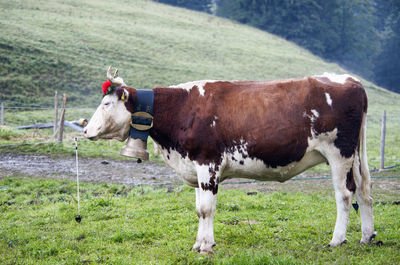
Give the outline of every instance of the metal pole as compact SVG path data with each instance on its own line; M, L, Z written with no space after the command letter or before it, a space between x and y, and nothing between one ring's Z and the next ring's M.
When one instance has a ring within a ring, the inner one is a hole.
M381 150L380 167L380 171L383 170L384 170L384 163L385 143L386 125L386 110L384 110L382 118L381 138Z
M53 131L54 139L56 139L57 130L58 114L58 91L55 91L54 106L54 122Z
M78 210L78 214L80 217L80 202L79 185L79 174L78 157L78 138L75 137L75 141L76 159L76 173L77 189L77 194Z
M4 125L4 102L2 102L1 105L1 118L0 125Z
M63 97L63 102L61 115L59 131L59 135L58 142L61 143L62 143L63 139L64 121L65 115L65 110L67 98L67 96L64 92Z

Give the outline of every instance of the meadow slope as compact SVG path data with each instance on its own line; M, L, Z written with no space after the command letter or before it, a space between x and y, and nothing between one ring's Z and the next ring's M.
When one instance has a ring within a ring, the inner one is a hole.
M137 88L149 88L159 85L169 85L188 81L206 79L243 80L266 80L306 76L326 72L342 73L346 71L335 64L328 63L293 44L275 36L259 30L205 14L142 0L126 1L118 1L114 0L68 1L57 0L53 1L21 0L12 1L0 0L0 26L2 30L0 37L0 100L16 104L33 103L50 106L55 90L68 93L70 105L95 107L101 97L100 87L105 78L105 73L109 63L117 66L126 83ZM370 97L370 111L377 112L384 104L387 109L398 111L400 96L380 88L368 82L364 82Z

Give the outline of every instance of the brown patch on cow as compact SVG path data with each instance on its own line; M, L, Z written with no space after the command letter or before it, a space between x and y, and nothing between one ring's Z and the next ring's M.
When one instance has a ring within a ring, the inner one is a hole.
M321 93L314 93L316 94L310 107L310 109L316 109L320 115L316 120L314 124L314 129L317 135L319 134L331 131L337 128L337 137L334 142L334 145L339 149L342 156L348 158L352 156L359 146L362 120L363 115L367 107L367 96L364 88L360 83L352 79L348 79L346 83L343 85L324 80L324 82L320 82L318 78L309 78L310 82L317 91L321 91ZM329 93L332 99L332 106L329 106L326 102L325 93Z
M215 168L211 167L208 170L211 176L209 182L210 183L204 183L202 182L200 186L204 191L208 190L212 192L214 195L218 193L218 186L217 175L216 170L218 170L218 166L213 167Z
M310 135L310 122L303 116L304 110L304 101L307 93L299 96L297 91L308 88L307 80L302 80L286 82L283 86L273 82L221 82L209 83L205 85L205 95L201 96L196 88L189 91L175 88L155 88L154 121L154 127L151 131L151 136L165 148L177 150L183 157L187 157L202 164L220 163L223 152L233 153L238 150L243 158L260 159L269 167L284 166L292 162L301 160L307 148L307 139ZM210 127L215 115L218 117L219 127ZM242 142L246 143L247 150L238 148ZM287 111L282 111L282 106L291 106Z
M346 181L346 188L350 191L354 193L356 190L356 186L355 182L352 167L347 174Z
M209 170L209 171L211 175L210 180L209 178L209 183L201 183L201 188L205 191L210 190L214 195L218 193L218 186L215 169L214 169L210 167Z

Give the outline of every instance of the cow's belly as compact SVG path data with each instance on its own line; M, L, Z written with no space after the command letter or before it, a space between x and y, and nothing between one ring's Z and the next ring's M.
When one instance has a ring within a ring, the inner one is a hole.
M276 181L283 182L311 167L327 161L318 151L308 151L300 161L291 163L285 166L273 168L266 166L263 161L258 159L244 158L237 152L233 155L229 154L224 155L222 168L223 168L220 179L221 182L229 178L245 178L266 181ZM183 158L177 151L161 148L161 150L164 160L174 171L178 173L187 184L194 187L198 187L198 184L196 168L196 162L191 160L187 157Z
M236 177L253 179L265 181L276 181L283 182L293 177L311 167L327 161L318 151L310 151L305 154L301 160L297 162L293 162L285 166L273 168L265 165L262 160L256 159L247 158L235 159L229 158L227 162L226 166L221 178L221 181L228 178L232 178Z
M198 187L196 168L195 162L189 159L188 157L184 158L181 155L181 154L176 151L171 149L169 152L167 149L161 148L160 147L162 155L166 164L172 168L175 172L179 174L186 183L187 184L193 187Z

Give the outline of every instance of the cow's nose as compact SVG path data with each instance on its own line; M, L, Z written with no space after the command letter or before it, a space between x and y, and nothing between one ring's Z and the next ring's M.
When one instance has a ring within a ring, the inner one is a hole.
M88 135L87 134L87 129L85 127L83 131L84 136Z

